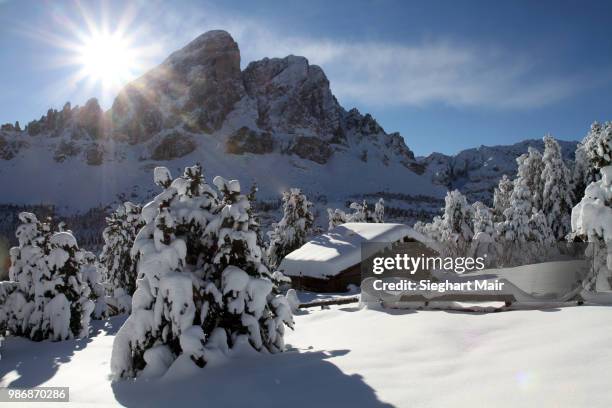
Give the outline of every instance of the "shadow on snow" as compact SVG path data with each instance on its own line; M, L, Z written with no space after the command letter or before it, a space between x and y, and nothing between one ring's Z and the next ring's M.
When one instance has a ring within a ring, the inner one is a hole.
M33 342L29 339L18 337L9 337L4 340L2 347L0 365L0 381L4 382L3 386L14 388L29 388L39 386L53 377L61 365L70 361L76 351L84 349L93 337L100 335L114 335L124 322L125 316L104 320L92 321L92 331L89 338L54 342L48 340L40 342ZM5 383L4 378L10 371L16 371L18 377L9 383Z
M223 365L202 369L198 375L180 379L129 380L113 383L113 391L118 402L128 407L167 407L171 406L184 407L196 406L219 407L296 407L338 406L381 407L392 407L378 399L374 390L357 374L350 375L343 373L337 366L326 360L347 354L349 350L338 350L330 352L307 352L289 351L283 354L251 356L239 359L232 359Z

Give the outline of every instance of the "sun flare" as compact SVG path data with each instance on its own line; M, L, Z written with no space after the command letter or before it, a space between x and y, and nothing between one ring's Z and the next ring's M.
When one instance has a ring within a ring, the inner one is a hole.
M104 86L108 86L112 87L122 83L132 78L139 64L136 50L130 46L129 40L116 33L96 33L84 39L83 43L78 47L77 56L78 63L81 67L81 76L91 81L100 83Z

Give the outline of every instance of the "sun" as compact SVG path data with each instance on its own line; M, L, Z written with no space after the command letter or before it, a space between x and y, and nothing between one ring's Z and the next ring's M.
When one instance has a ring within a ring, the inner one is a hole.
M99 83L106 88L113 88L128 81L133 78L139 67L138 53L136 48L132 47L128 38L116 33L96 32L82 39L82 43L77 47L76 54L76 61L80 68L79 76L93 82Z

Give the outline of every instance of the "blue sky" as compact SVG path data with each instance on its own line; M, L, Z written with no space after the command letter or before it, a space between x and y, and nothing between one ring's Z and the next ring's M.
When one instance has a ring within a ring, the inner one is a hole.
M508 144L528 138L538 138L549 132L559 139L576 140L583 137L592 121L612 120L612 1L523 1L501 2L467 0L459 1L227 1L219 2L181 1L112 1L100 2L0 0L0 122L27 121L41 116L50 107L60 108L66 101L82 105L91 95L99 98L106 109L120 84L104 87L92 80L73 78L80 67L71 60L71 48L78 46L90 26L106 26L111 32L121 25L135 48L139 49L138 63L130 75L137 76L204 31L221 28L229 31L240 45L243 66L255 58L305 55L311 62L322 66L330 79L332 89L344 107L372 113L387 131L399 131L419 156L434 151L449 153L484 144Z

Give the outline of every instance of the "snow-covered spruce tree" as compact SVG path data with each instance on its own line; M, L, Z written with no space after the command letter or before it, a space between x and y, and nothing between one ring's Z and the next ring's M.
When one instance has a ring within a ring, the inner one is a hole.
M94 304L90 299L90 290L81 273L81 267L83 263L83 255L78 246L76 240L70 231L61 231L53 234L49 241L49 255L45 258L49 274L49 280L43 284L45 292L42 297L51 298L45 306L39 329L41 339L50 338L54 340L61 340L88 336L90 317L94 309Z
M274 282L275 280L262 262L262 251L256 242L255 232L249 230L250 222L248 211L250 204L246 197L240 194L240 186L237 180L230 181L218 176L213 181L221 193L222 201L218 220L219 224L217 250L213 260L213 269L220 273L223 298L223 316L221 325L225 330L230 346L247 341L257 350L265 349L271 352L278 352L284 350L284 325L294 326L290 308L285 297L279 294Z
M543 138L545 148L543 158L544 167L542 174L542 179L544 182L541 211L546 215L548 225L552 231L553 235L556 240L563 240L570 229L570 221L572 206L572 188L570 174L562 158L560 146L552 136L548 135Z
M589 133L582 142L578 143L575 153L575 158L572 169L572 195L574 200L573 205L577 204L581 200L587 186L592 182L597 180L597 169L592 164L587 155L585 147L585 141L592 135Z
M572 226L572 234L576 237L593 243L595 250L595 266L591 275L584 282L585 289L593 291L612 291L612 124L608 122L602 127L594 125L592 129L592 138L585 145L587 155L593 167L600 171L601 179L590 183L585 190L582 200L573 208L571 220Z
M518 262L527 262L534 257L539 258L543 252L547 250L553 235L546 218L534 204L534 199L538 195L532 191L539 188L538 184L534 182L533 170L538 166L533 165L534 156L537 161L538 154L534 154L532 149L529 154L521 155L517 160L518 165L517 178L513 181L514 187L510 199L510 205L504 212L504 221L496 224L498 245L498 254L503 253L504 260L510 264Z
M362 203L356 202L351 203L349 207L354 212L347 214L347 222L364 223L368 222L369 215L370 211L367 203L364 199Z
M218 199L218 193L205 181L200 166L186 168L183 176L173 180L166 168L155 168L155 182L165 190L143 208L142 215L145 225L137 235L132 252L137 262L138 275L137 288L133 297L131 314L115 338L111 360L111 370L115 379L138 376L161 376L174 364L196 364L201 366L226 354L229 349L246 340L257 350L278 351L282 349L283 324L292 324L290 308L283 296L275 294L276 289L267 269L261 262L261 249L257 244L256 233L250 229L249 201L240 192L239 182L215 178L223 200Z
M493 214L495 222L500 222L504 220L504 212L510 205L510 199L513 189L513 181L509 179L505 173L499 181L498 186L494 189L493 206Z
M529 146L526 159L523 163L523 180L526 186L532 194L531 205L536 211L542 209L542 205L544 185L544 181L542 178L542 173L544 168L543 157L539 150Z
M533 209L532 202L533 196L524 176L526 172L526 167L524 163L527 159L527 153L517 158L518 168L517 178L514 180L512 193L510 199L510 206L504 211L503 216L504 220L496 224L498 248L498 259L503 265L510 266L515 266L520 259L530 237L529 224Z
M143 225L140 206L130 202L126 202L117 208L106 220L107 225L103 232L104 245L100 258L100 262L106 294L106 302L108 306L107 314L112 315L124 313L129 313L131 306L131 298L136 288L137 273L136 268L136 260L132 260L131 251L137 233Z
M13 308L11 302L11 295L18 290L18 286L17 282L9 281L0 281L0 343L2 340L4 335L8 330L9 324L9 320L15 317Z
M467 202L466 197L457 190L447 192L445 199L445 206L439 233L441 242L445 244L445 248L452 254L461 255L465 255L469 248L473 236L472 213L472 208Z
M34 281L39 281L43 270L46 266L44 260L44 249L47 245L51 233L49 224L40 222L34 214L24 212L19 214L19 219L22 223L17 227L16 235L19 245L10 249L11 266L9 270L9 280L17 283L17 288L8 293L2 307L4 329L17 336L29 336L31 331L29 324L30 317L35 308L34 300L35 296L34 288L39 287Z
M82 251L82 258L83 262L81 268L81 272L84 282L89 286L90 298L94 304L94 308L91 317L95 319L101 319L107 316L107 305L105 297L105 289L102 283L100 268L97 257L91 251Z
M254 231L257 235L257 244L262 247L266 246L265 245L263 235L261 231L261 227L259 217L254 213L253 207L256 202L256 196L258 191L258 187L255 182L251 187L249 193L247 194L247 198L251 204L249 211L249 215L251 219L251 225L250 229Z
M544 249L551 247L557 240L551 228L547 216L541 211L534 211L531 216L528 223L529 234L528 241L536 244L534 248L536 252L532 253L539 256L543 253L537 249Z
M339 225L343 224L347 222L347 214L343 211L339 209L335 209L333 210L329 208L327 210L329 222L328 220L328 230L331 230Z
M612 126L612 122L605 122L603 125L595 121L591 126L590 130L583 140L578 145L575 154L575 158L572 176L573 184L573 192L575 204L580 202L586 188L591 182L597 181L600 177L599 167L596 167L600 161L597 157L597 150L602 148L601 143L603 137L605 140L605 135L611 131Z
M372 217L373 217L371 222L378 223L383 223L384 221L385 208L384 205L384 200L383 198L379 198L379 199L375 205L375 209L372 215Z
M267 251L268 263L271 268L276 268L287 254L293 251L303 245L312 228L314 221L314 217L311 210L313 205L299 189L293 188L288 191L284 192L282 200L283 204L283 218L277 223L273 224L273 230L268 233L270 239L270 243Z
M90 291L88 286L83 280L81 270L83 255L79 248L73 235L68 231L53 232L49 222L39 222L35 215L30 213L20 213L19 218L22 223L17 230L19 246L11 248L11 267L9 271L10 278L18 284L17 290L10 294L6 303L7 312L6 327L11 334L28 337L36 342L47 339L62 340L88 336L90 316L95 304L89 299Z
M481 202L479 201L472 204L473 222L473 228L474 234L471 245L471 251L474 257L482 257L486 254L489 259L495 258L496 250L495 240L496 234L493 219L493 214L492 210Z
M513 183L513 189L510 198L509 206L506 209L503 214L504 221L498 224L498 234L503 241L520 243L527 241L529 236L528 225L534 207L533 200L536 194L532 190L533 179L531 162L529 154L524 154L516 159L518 165L517 176Z

